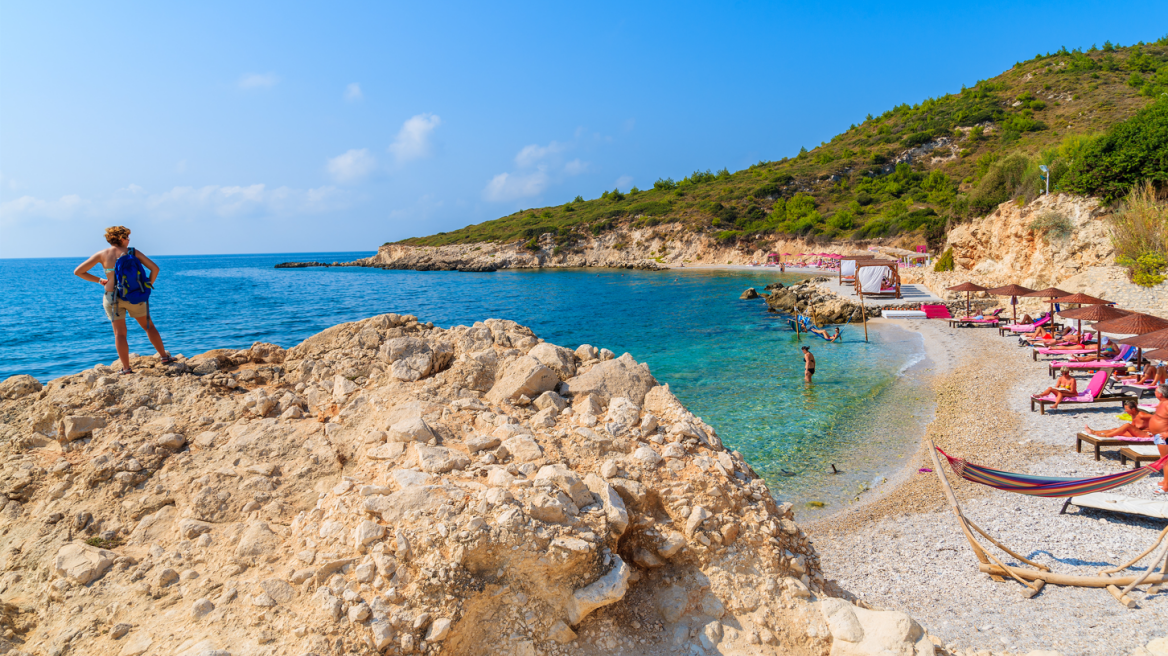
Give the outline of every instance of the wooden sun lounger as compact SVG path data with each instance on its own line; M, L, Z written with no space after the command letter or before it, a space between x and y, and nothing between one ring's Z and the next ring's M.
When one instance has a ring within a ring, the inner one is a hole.
M1001 322L998 320L980 321L968 320L964 320L960 318L954 318L949 320L949 327L953 328L956 327L998 327Z
M1119 402L1134 397L1124 394L1102 394L1090 402L1064 402L1064 406L1079 406L1092 405L1097 403L1112 402ZM1045 405L1054 403L1054 400L1036 399L1031 397L1031 411L1035 411L1035 404L1037 403L1040 414L1045 415Z
M1101 437L1082 432L1076 434L1076 452L1081 454L1081 447L1084 442L1091 444L1094 448L1094 459L1097 461L1101 459L1101 455L1100 451L1102 447L1129 446L1143 446L1151 444L1146 440L1132 440L1128 438L1118 438Z
M1104 492L1076 496L1068 498L1059 514L1064 514L1069 505L1128 514L1135 514L1158 519L1168 519L1168 500L1139 499L1134 497Z
M1133 469L1140 467L1143 462L1154 462L1160 459L1159 449L1154 445L1146 445L1144 446L1131 446L1125 447L1120 450L1120 454L1121 465L1124 465L1129 460L1133 461Z

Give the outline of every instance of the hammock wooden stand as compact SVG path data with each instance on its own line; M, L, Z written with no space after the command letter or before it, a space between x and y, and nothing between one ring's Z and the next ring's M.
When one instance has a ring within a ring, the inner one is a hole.
M992 581L1005 582L1008 576L1024 586L1022 593L1025 598L1031 598L1041 591L1046 583L1063 586L1105 588L1119 603L1128 608L1134 608L1137 602L1127 595L1140 584L1151 584L1147 594L1155 594L1168 584L1168 546L1154 560L1142 574L1116 577L1110 576L1133 566L1157 548L1168 535L1168 527L1161 531L1155 543L1129 562L1121 566L1100 571L1098 576L1069 575L1053 573L1048 566L1030 560L1004 546L965 516L945 475L935 446L931 440L927 440L931 457L943 491L959 523L966 538L979 561L979 571L990 575ZM1008 566L984 548L974 536L974 532L979 534L1004 553L1034 568ZM1158 564L1159 572L1154 574Z

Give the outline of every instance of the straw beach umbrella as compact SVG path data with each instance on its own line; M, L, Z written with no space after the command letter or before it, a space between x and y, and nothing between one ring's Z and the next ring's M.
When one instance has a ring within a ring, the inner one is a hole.
M1070 295L1070 293L1054 287L1050 287L1045 289L1021 295L1024 297L1042 298L1046 300L1051 306L1050 311L1053 315L1055 299Z
M1106 305L1093 305L1085 307L1060 311L1058 314L1065 318L1078 320L1077 328L1081 334L1081 323L1083 320L1096 322L1102 322L1123 317L1132 314L1132 312L1116 308Z
M1168 348L1168 320L1156 316L1139 313L1133 313L1127 316L1099 323L1095 327L1097 331L1133 335L1127 339L1119 340L1120 343L1135 346L1142 352L1143 348L1157 349L1162 348Z
M989 294L997 296L1010 296L1013 315L1013 323L1017 325L1016 307L1017 301L1017 297L1027 294L1032 293L1034 290L1015 284L1011 284L1005 286L987 290Z
M978 285L969 281L952 287L947 288L949 291L966 292L967 296L967 305L966 316L968 316L970 311L970 293L973 292L987 291L988 288Z
M1083 305L1093 305L1110 304L1114 302L1098 298L1082 293L1077 293L1058 297L1058 303L1067 303Z

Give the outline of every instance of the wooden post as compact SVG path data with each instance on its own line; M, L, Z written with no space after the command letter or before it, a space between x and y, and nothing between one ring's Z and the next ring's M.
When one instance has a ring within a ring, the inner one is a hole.
M868 333L866 323L866 312L863 300L863 295L861 291L860 295L862 315L864 328L865 340L866 344L868 341Z
M797 337L797 341L801 342L800 333L800 315L796 306L795 311L795 326Z

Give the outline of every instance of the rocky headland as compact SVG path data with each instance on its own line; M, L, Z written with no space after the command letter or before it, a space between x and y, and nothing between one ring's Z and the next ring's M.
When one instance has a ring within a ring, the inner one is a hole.
M714 428L688 412L642 363L585 345L572 351L546 342L513 321L491 320L446 330L393 313L333 327L288 350L269 344L204 353L165 367L135 357L136 375L120 376L106 364L43 384L25 375L0 383L1 516L0 653L47 655L185 656L347 654L636 654L707 653L923 656L936 653L933 640L904 612L872 610L824 577L814 545L737 452L726 449Z

